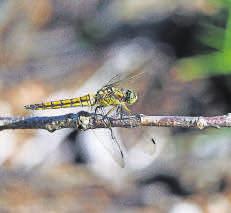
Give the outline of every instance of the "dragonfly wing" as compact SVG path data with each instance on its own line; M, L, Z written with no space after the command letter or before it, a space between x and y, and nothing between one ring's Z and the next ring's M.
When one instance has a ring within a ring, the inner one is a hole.
M104 130L97 130L97 133L95 130L94 133L97 139L108 153L109 153L112 158L120 167L124 168L125 164L124 155L124 153L121 147L121 145L118 141L117 138L113 137L112 139L111 134L112 133L108 130L109 131ZM102 134L102 135L100 134L101 132Z
M133 70L129 72L126 72L118 74L111 78L104 87L107 86L113 86L115 87L120 85L124 83L136 81L138 79L143 76L144 73L146 73L146 71L144 71L145 66L151 61L148 60L141 64Z

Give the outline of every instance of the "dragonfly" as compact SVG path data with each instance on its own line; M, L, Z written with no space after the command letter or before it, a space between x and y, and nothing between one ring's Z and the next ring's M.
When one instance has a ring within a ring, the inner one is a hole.
M117 87L116 84L119 82L114 82L116 83L110 83L104 86L100 89L94 94L90 94L90 93L79 97L67 99L45 102L37 104L24 105L25 109L30 110L37 110L58 109L62 108L81 107L96 107L96 109L112 106L112 109L106 114L108 114L116 109L123 109L128 112L130 112L129 105L132 105L137 102L138 98L137 94L134 90L130 89Z
M106 113L104 117L105 117L114 111L118 112L121 116L125 111L129 113L132 111L128 108L137 102L138 98L137 92L135 90L126 88L120 87L121 82L127 78L120 79L121 77L120 75L116 75L105 85L95 93L91 94L86 94L82 96L77 97L68 99L64 99L46 102L36 104L24 105L25 109L30 110L39 110L58 109L62 108L81 107L96 107L95 110L96 114L98 109L104 110L107 106L112 108ZM114 135L111 127L109 126L108 128L111 132L111 137L115 144L111 144L114 146L116 143L117 147L113 149L119 150L121 159L119 160L106 146L104 146L109 152L117 163L122 167L124 167L124 155L119 143ZM130 80L136 76L132 76L128 77Z

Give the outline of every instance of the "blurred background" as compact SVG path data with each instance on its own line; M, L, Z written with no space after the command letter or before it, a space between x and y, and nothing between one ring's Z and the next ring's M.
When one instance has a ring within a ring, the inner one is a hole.
M26 111L23 106L27 104L74 97L97 91L115 75L140 72L143 76L128 86L138 91L139 100L131 109L133 113L139 113L151 115L162 115L209 116L227 114L231 109L231 0L197 0L193 1L181 0L148 0L144 1L134 0L28 0L14 1L0 0L0 116L47 116L64 114L84 110L77 108L31 112ZM230 168L231 152L231 131L227 129L192 130L177 128L154 128L112 129L117 139L121 144L125 158L125 168L120 167L113 156L114 147L109 130L100 130L81 132L71 129L59 130L53 133L42 130L9 130L0 132L0 212L7 212L133 212L212 212L231 212L231 172Z

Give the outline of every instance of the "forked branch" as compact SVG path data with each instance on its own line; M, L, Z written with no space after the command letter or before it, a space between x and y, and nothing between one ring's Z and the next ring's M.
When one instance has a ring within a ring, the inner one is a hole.
M76 128L82 130L101 128L118 127L127 128L131 128L145 126L168 127L172 127L193 128L202 129L210 127L220 128L223 127L231 127L231 113L225 115L209 117L205 117L201 116L197 117L181 116L149 116L141 114L127 116L123 116L120 118L106 117L102 115L98 114L82 111L80 112L57 116L41 117L22 117L18 118L8 117L0 117L0 130L11 129L44 129L53 132L56 130L66 128Z

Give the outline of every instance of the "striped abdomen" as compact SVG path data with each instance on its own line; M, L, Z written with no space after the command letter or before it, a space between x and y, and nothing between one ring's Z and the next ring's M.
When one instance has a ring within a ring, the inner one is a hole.
M38 110L55 109L66 108L84 106L91 106L95 105L95 97L89 94L87 95L75 98L70 99L58 100L57 101L43 102L45 103L27 105L24 107L27 109L34 110Z

